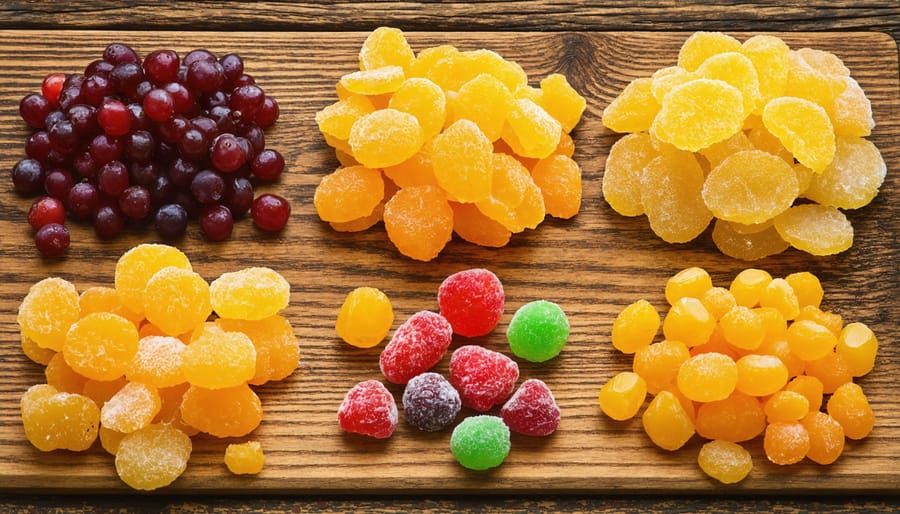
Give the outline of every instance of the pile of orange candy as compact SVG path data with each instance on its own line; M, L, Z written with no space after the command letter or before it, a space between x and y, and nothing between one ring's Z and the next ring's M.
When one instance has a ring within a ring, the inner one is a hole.
M701 449L697 460L705 473L727 484L743 480L753 467L750 453L738 444L763 435L764 452L770 461L783 466L807 459L822 465L833 463L843 452L845 437L856 440L866 437L874 426L874 416L863 390L852 378L866 375L874 366L878 342L871 330L863 323L844 324L840 315L819 308L824 293L818 278L805 271L777 279L760 269L746 269L738 274L728 288L714 287L706 270L692 266L669 278L664 294L671 307L662 323L664 341L653 342L660 327L660 316L651 304L643 299L626 307L615 320L612 332L612 346L626 354L633 354L633 371L619 373L600 388L599 400L602 411L616 421L635 417L649 392L654 397L642 414L643 429L655 445L668 450L678 450L696 433L709 441ZM828 394L825 413L819 410Z
M629 132L610 149L603 178L603 196L615 211L625 216L647 216L652 231L670 244L694 240L715 219L713 241L724 254L743 260L756 260L793 247L817 256L843 252L853 244L853 227L841 209L857 209L873 201L886 175L886 165L878 149L866 138L874 126L870 102L841 60L832 53L808 48L792 50L778 37L761 35L742 42L719 32L696 32L680 48L677 65L660 69L651 76L634 80L603 111L602 124L617 132Z
M184 472L192 449L190 436L203 432L218 437L246 437L261 423L263 411L260 399L251 387L288 377L299 364L299 347L290 322L279 314L288 304L291 287L281 275L268 268L250 268L222 275L210 284L194 271L187 257L175 247L143 243L122 255L115 269L115 287L91 287L79 294L73 284L61 278L47 278L33 285L19 307L18 317L24 354L45 367L46 383L30 387L21 398L22 421L27 439L40 451L89 449L98 437L104 449L115 457L115 467L121 479L132 488L150 490L168 485ZM234 473L257 473L265 460L260 445L251 441L227 448L224 461Z
M342 167L322 179L315 192L314 203L319 217L338 231L362 231L383 220L388 236L402 255L428 262L440 253L454 232L466 241L483 246L503 247L513 234L537 227L547 215L567 219L579 212L581 201L581 169L572 159L574 144L569 134L579 121L587 103L559 73L543 78L539 88L528 85L528 77L520 66L489 50L461 51L449 44L425 49L416 55L399 29L381 27L368 36L359 54L360 70L344 75L337 84L338 101L318 112L315 119L327 143L334 148Z

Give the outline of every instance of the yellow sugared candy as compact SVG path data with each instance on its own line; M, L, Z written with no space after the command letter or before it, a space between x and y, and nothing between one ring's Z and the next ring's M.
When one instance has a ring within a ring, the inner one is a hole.
M66 361L76 372L90 379L106 381L118 378L126 372L134 355L138 349L138 333L133 324L123 317L110 313L92 313L74 323L68 331L62 353Z
M212 312L209 285L200 275L193 271L175 267L166 267L154 274L147 283L144 290L144 313L147 320L168 335L175 336L189 331L207 319Z
M654 119L660 111L661 101L657 102L652 90L652 80L648 78L640 78L634 80L625 87L621 94L614 99L603 111L602 118L603 125L614 131L635 133L647 131L651 128Z
M359 54L359 70L344 74L336 86L338 101L317 112L315 118L326 143L333 147L343 169L369 168L366 178L359 171L334 173L323 178L314 198L318 215L339 232L363 231L383 220L390 239L403 255L426 262L437 256L455 232L462 240L488 247L505 247L512 234L537 227L547 215L568 219L580 211L582 188L581 169L572 158L576 149L570 133L580 121L588 104L563 74L553 73L541 80L539 87L528 85L528 77L521 66L488 49L462 51L448 44L424 49L415 54L400 30L381 26L368 36ZM382 172L393 183L380 188L374 177ZM513 195L496 189L515 189ZM506 175L496 177L498 167Z
M119 477L132 488L142 490L153 490L169 485L179 477L185 470L192 451L192 444L189 437L177 429L167 424L153 424L125 436L121 439L116 450L115 465Z
M77 394L59 392L52 386L45 384L31 386L23 395L20 403L22 420L26 436L31 443L38 449L45 452L57 449L65 449L73 451L83 451L88 449L96 439L100 422L100 410L90 398Z
M79 296L73 284L61 278L47 278L33 285L19 307L17 321L24 337L30 338L38 347L58 351L62 351L68 328L80 318Z
M651 132L655 137L680 149L694 152L732 136L742 129L744 114L743 96L740 90L722 80L697 79L675 87L664 97L660 111L654 119Z
M644 214L644 208L641 202L641 178L643 170L647 163L658 155L648 134L644 133L627 134L612 145L607 159L602 181L602 191L604 198L613 210L624 216L638 216Z
M278 272L266 267L251 267L239 271L224 273L210 284L210 297L213 310L222 318L257 320L273 316L286 307L290 299L290 284Z
M821 256L839 253L847 249L852 245L854 232L851 223L843 213L834 207L812 204L804 204L793 207L776 217L774 226L780 236L794 247L812 254Z
M887 168L879 150L870 141L855 137L837 137L834 160L822 172L813 175L808 188L804 191L803 196L820 204L845 209L856 209L867 205L873 200L885 178Z
M713 216L702 200L702 191L704 180L704 172L692 153L677 150L659 155L648 162L641 176L641 201L653 232L666 242L679 243L691 241L705 230Z
M715 55L730 52L740 52L742 47L740 42L732 37L720 32L707 32L699 31L691 35L683 44L678 55L678 65L688 71L695 71L709 58Z
M143 314L144 302L144 290L150 278L163 268L171 266L191 270L191 265L186 255L175 247L159 244L141 244L131 249L121 256L117 262L115 272L115 288L119 293L125 306L133 312L139 314Z
M234 474L257 474L262 471L265 461L265 457L260 443L256 441L250 441L239 444L235 443L227 445L225 453L224 461L230 472Z
M817 172L823 171L833 160L836 149L834 130L828 115L822 107L808 100L791 97L781 97L768 102L762 114L763 122L767 130L778 138L800 163Z
M793 169L780 158L760 150L749 150L734 153L725 159L708 174L704 183L702 195L705 204L718 219L745 224L763 223L790 208L799 193L799 185Z
M362 348L367 348L378 345L386 337L394 320L394 316L390 300L382 291L371 287L359 287L350 292L345 299L338 314L336 325L336 330L339 336L350 345Z
M736 443L720 440L713 440L703 445L698 455L698 464L707 475L725 484L731 484L739 482L745 478L752 469L752 460L749 452Z
M638 374L631 372L622 372L615 376L601 388L598 400L602 411L611 418L618 421L626 420L635 416L645 400L647 389L646 382Z

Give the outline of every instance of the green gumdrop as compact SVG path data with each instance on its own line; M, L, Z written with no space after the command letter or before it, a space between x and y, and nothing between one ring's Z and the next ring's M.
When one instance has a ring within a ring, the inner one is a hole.
M499 416L480 415L464 419L453 431L450 443L451 451L456 459L463 467L474 470L484 470L498 466L503 462L510 450L510 430Z
M529 303L518 309L509 324L507 331L507 337L512 351L516 356L532 362L544 362L557 356L566 344L569 334L569 323L565 314L557 304L542 300Z

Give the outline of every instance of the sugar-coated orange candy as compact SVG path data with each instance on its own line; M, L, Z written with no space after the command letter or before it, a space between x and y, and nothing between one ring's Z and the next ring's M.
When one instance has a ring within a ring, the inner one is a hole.
M417 118L411 114L390 108L384 108L362 116L353 123L348 140L353 156L364 166L375 169L398 164L408 159L420 149L424 142L423 132Z
M827 402L827 412L843 427L846 437L856 440L866 437L874 427L874 414L862 389L859 385L849 382L837 388Z
M80 294L79 298L80 316L83 317L88 314L96 312L109 312L120 315L138 326L144 318L141 315L133 312L124 305L121 295L116 289L102 286L88 287Z
M742 233L734 229L740 225L718 219L715 222L712 237L716 246L723 254L736 259L747 261L754 261L780 253L789 248L790 244L783 240L775 228L771 225L758 232Z
M840 314L828 311L823 311L817 307L811 305L802 307L794 321L809 320L825 327L836 336L839 336L843 326L843 320Z
M791 352L790 347L786 339L780 338L773 338L764 341L754 352L758 354L767 355L771 355L779 358L786 365L789 377L797 377L804 372L806 365L806 361L804 361Z
M490 218L495 220L512 232L520 232L527 228L534 228L543 221L545 214L545 208L541 191L528 171L518 160L509 155L497 152L493 157L493 171L491 191L488 197L476 203L480 211Z
M147 283L144 290L144 312L146 319L168 335L176 336L190 330L207 319L213 310L210 301L209 284L196 272L176 267L166 267L154 274Z
M67 334L62 353L67 363L77 372L85 377L97 380L113 380L124 374L138 348L138 333L136 327L127 319L111 313L94 313L86 316L73 324Z
M461 202L475 202L487 198L491 192L493 148L490 141L475 123L466 119L459 119L432 140L431 157L434 173L438 183L448 194L450 199Z
M785 279L779 278L775 278L763 289L760 298L760 303L761 307L772 307L779 311L786 320L793 320L799 313L799 301L791 286Z
M789 422L798 421L807 416L810 412L810 404L808 399L800 393L788 390L782 390L771 395L764 403L764 410L768 422Z
M727 288L715 286L717 287L710 287L698 298L707 310L716 320L720 320L726 313L736 306L736 301L733 294Z
M802 375L794 377L786 386L784 390L795 392L801 394L808 400L810 412L819 411L823 403L824 386L818 378L811 376Z
M671 67L661 68L652 74L651 79L650 87L652 95L657 102L661 104L663 99L673 88L677 86L698 78L696 74L688 71L679 66L669 66Z
M121 433L130 433L145 427L150 424L161 408L161 400L156 388L139 382L129 382L124 386L108 401L101 408L100 420L103 426Z
M141 382L159 388L175 386L187 380L184 374L182 365L183 361L182 354L187 345L179 339L169 336L147 336L140 339L138 345L138 349L126 371L126 378L131 381Z
M735 442L751 440L763 432L766 424L765 414L757 398L738 391L734 392L724 399L710 402L702 403L697 410L696 421L696 430L699 435L708 439L717 439Z
M724 81L708 79L697 79L675 87L664 97L660 111L654 119L650 132L662 141L669 143L682 150L694 152L730 137L741 130L744 117L743 97L741 91Z
M626 135L614 143L609 152L604 171L602 182L602 191L604 198L613 210L624 216L638 216L644 213L644 208L641 202L641 178L644 166L657 155L649 135L642 132Z
M749 307L753 307L757 305L762 294L762 290L771 282L772 276L764 270L749 268L738 273L730 284L729 289L734 296L738 305Z
M337 333L348 344L362 348L369 348L377 345L385 338L391 327L394 319L394 315L390 299L379 289L371 287L359 287L348 293L339 311L335 327Z
M59 392L52 385L42 384L30 387L23 395L20 402L21 416L26 437L35 448L44 452L59 449L65 449L73 451L83 451L88 449L96 439L100 422L100 410L91 399L83 395Z
M642 405L646 396L647 388L645 380L635 373L631 372L621 372L612 378L601 388L598 400L602 411L612 419L620 421L629 419L635 416Z
M391 96L388 106L393 109L411 114L416 117L422 130L424 139L428 141L438 134L444 126L447 116L447 102L445 93L438 85L425 78L409 78L404 81L396 92Z
M824 393L829 394L833 393L837 388L846 383L852 382L853 376L850 366L843 355L835 352L830 352L823 357L807 362L804 374L818 378L822 382Z
M213 310L222 318L254 320L267 318L276 314L288 306L290 298L290 285L281 274L271 268L263 267L251 267L234 272L224 273L210 284L210 297Z
M756 149L746 133L740 131L729 138L706 147L698 151L708 162L711 170L716 168L724 161L734 154L738 152L748 151Z
M360 70L367 70L380 68L386 66L401 66L405 71L410 72L415 60L414 53L401 30L389 27L377 27L366 39L359 53L359 62Z
M32 362L46 366L57 352L49 348L42 348L29 337L21 334L20 339L22 351Z
M818 62L814 59L810 63L811 54L792 50L788 57L788 79L784 97L794 97L804 99L822 106L831 104L846 87L846 83L843 80L845 74L836 75L822 67L823 62Z
M745 40L742 45L741 52L753 63L758 75L760 95L760 100L756 113L761 113L763 107L771 99L782 96L787 85L788 76L789 56L790 49L781 39L775 36L763 35L756 35Z
M122 255L117 262L115 272L115 287L122 297L122 301L128 309L137 314L143 314L144 302L144 289L147 283L154 274L163 268L171 266L191 270L191 265L186 255L175 247L159 244L141 244L129 250Z
M126 434L112 430L101 425L98 431L98 438L104 450L111 455L115 456L117 452L119 445Z
M315 191L313 202L318 215L322 220L330 222L346 222L369 215L383 199L385 185L380 171L361 166L342 167L322 178Z
M667 340L680 341L691 347L705 343L709 338L715 328L716 322L715 318L711 316L699 299L688 297L682 297L675 301L663 321L663 333Z
M824 291L818 278L813 274L809 272L799 272L786 275L785 280L791 287L798 299L800 308L810 305L818 308L824 295Z
M507 245L513 232L500 223L484 214L475 204L450 202L453 213L453 231L464 240L481 246L498 248Z
M402 67L398 66L384 66L379 68L358 71L347 74L341 77L340 84L349 92L363 95L376 96L397 91L405 79L405 75Z
M262 406L259 398L249 386L245 384L234 387L223 389L211 390L192 385L184 395L180 409L183 420L201 431L217 437L241 437L253 431L259 424L262 418Z
M52 277L41 280L32 286L20 305L18 310L17 321L23 335L35 342L39 347L58 351L62 350L68 329L80 316L79 297L74 285L64 279Z
M746 477L752 469L752 461L750 453L738 444L722 440L714 440L702 445L698 455L698 464L707 475L725 484L738 483Z
M842 93L837 96L832 104L824 106L834 127L835 134L839 136L864 137L870 135L875 123L872 114L871 103L856 80L850 77L843 77L845 88Z
M124 376L111 381L86 380L81 394L90 398L99 406L101 407L115 395L120 390L128 383Z
M805 457L810 448L810 438L807 429L798 421L792 422L773 422L766 427L764 439L764 448L767 458L776 465L787 465L797 463Z
M784 387L788 379L788 369L778 357L767 355L750 354L740 358L736 363L737 369L737 380L736 389L751 396L766 396L774 393Z
M616 349L625 354L632 354L641 349L650 345L658 332L660 324L660 316L652 304L645 300L640 300L629 305L618 314L613 324L611 338L611 342Z
M243 443L234 443L227 446L225 452L224 461L229 471L235 474L258 474L264 466L265 458L261 445L258 441L250 441Z
M175 428L165 424L154 424L124 436L121 440L116 451L115 466L119 477L132 488L142 490L152 490L169 485L179 477L186 468L192 449L192 444L189 437Z
M349 139L352 126L361 117L375 111L375 107L370 99L363 95L352 94L346 98L327 106L316 114L315 119L321 132L330 136L335 139L345 141Z
M454 102L453 116L456 120L463 119L469 120L475 123L487 139L492 142L500 138L505 123L507 118L515 107L515 99L512 94L502 82L491 74L482 73L464 84L459 90Z
M435 186L417 186L400 189L385 205L384 218L385 228L390 239L402 254L417 260L430 261L438 255L452 236L453 224L453 212L449 205L446 195L443 190Z
M547 214L557 218L568 219L577 214L580 210L582 195L582 182L581 169L575 161L568 157L559 154L550 156L539 161L532 170L532 178L534 182L540 189Z
M712 281L705 269L698 267L689 267L680 271L668 279L665 286L665 294L666 300L670 305L674 305L677 301L683 297L691 297L697 299L701 299L706 292L712 287Z
M63 353L59 352L52 356L45 369L44 373L47 384L52 386L60 392L81 394L88 379L73 370L65 360Z
M664 340L638 349L634 354L633 363L633 371L642 377L647 383L647 389L651 394L655 394L674 385L681 365L691 357L688 348L683 342Z
M846 362L850 372L855 377L866 375L873 369L878 348L878 342L876 336L868 326L860 322L848 323L841 331L836 347L836 351Z
M725 399L735 390L738 380L738 372L737 367L733 359L726 355L711 352L693 356L680 366L677 373L677 384L680 391L692 401L708 402Z
M558 146L562 131L560 123L536 103L528 99L517 99L508 115L506 124L503 126L502 137L513 149L519 155L532 158L542 159L550 155Z
M814 411L801 420L801 424L806 428L810 439L810 447L807 453L806 457L819 464L824 465L833 463L843 452L845 440L843 427L833 418L828 414L818 411Z
M567 134L578 124L586 107L586 101L569 83L565 75L554 73L542 79L540 83L541 97L537 102L547 113L560 122L563 132Z
M642 415L642 421L644 430L653 442L661 448L672 451L680 448L694 435L694 426L678 399L668 391L661 391L651 402Z
M256 350L250 338L242 332L229 332L221 330L201 330L196 338L182 351L183 373L190 384L209 389L220 389L238 386L249 381L256 374Z

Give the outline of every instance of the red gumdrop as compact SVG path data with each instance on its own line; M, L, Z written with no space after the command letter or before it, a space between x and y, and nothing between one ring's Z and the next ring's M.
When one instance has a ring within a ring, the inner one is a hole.
M397 328L390 341L380 355L380 369L390 383L405 384L414 377L432 368L443 358L452 340L452 327L444 317L436 313L428 311L421 311L413 315Z
M512 392L519 375L518 364L505 355L476 345L466 345L455 350L451 358L449 367L451 384L456 388L460 395L463 405L483 413L506 400Z
M470 269L455 273L444 280L438 291L438 300L441 314L450 322L454 333L467 337L474 337L488 334L495 328L503 313L505 296L502 284L496 275L487 269Z
M381 382L374 380L367 380L359 383L349 390L339 408L338 417L340 427L347 432L357 433L381 439L390 437L395 430L398 420L398 411L394 398Z
M553 395L548 386L542 381L538 379L529 379L522 383L513 395L504 405L501 409L501 417L508 427L514 432L531 436L545 436L554 432L559 425L561 413Z

